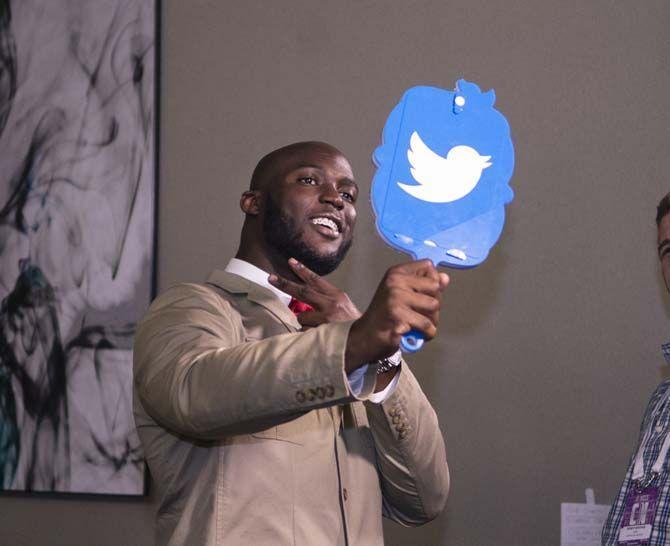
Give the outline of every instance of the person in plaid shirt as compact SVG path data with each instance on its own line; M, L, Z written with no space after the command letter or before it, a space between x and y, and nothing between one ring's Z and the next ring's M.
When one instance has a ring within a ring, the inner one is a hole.
M670 443L670 380L665 380L657 388L651 398L643 417L638 444L633 454L624 480L602 530L602 546L662 546L670 544L670 478L666 461ZM658 231L658 253L663 277L667 288L670 293L670 193L662 198L658 206L656 220ZM663 346L667 358L668 348Z

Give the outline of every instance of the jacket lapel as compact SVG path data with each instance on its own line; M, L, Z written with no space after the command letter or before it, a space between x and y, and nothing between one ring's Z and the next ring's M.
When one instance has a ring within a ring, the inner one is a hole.
M226 291L233 294L246 294L248 300L262 306L286 326L289 331L297 331L301 329L301 326L293 312L270 290L235 274L219 270L214 270L208 277L206 282Z

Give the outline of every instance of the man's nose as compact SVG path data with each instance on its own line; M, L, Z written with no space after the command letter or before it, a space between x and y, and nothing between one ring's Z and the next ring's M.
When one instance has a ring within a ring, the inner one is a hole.
M322 191L320 198L321 202L328 203L335 207L337 210L341 210L344 206L344 202L341 195L337 189L337 188L330 184L322 184Z

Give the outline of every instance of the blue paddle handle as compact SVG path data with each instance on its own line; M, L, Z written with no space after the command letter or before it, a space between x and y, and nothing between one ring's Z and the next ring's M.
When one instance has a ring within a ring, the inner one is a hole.
M408 353L413 353L418 351L424 346L425 340L423 333L417 330L413 330L402 336L400 344L402 351Z
M424 346L425 342L425 338L424 334L420 331L416 330L409 330L411 331L401 337L400 347L403 352L410 353L414 353L419 351ZM438 262L433 258L433 263L437 268Z

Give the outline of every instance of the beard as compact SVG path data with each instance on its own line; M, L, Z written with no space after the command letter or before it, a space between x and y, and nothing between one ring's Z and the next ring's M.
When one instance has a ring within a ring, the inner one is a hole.
M336 269L345 257L352 243L352 239L343 242L335 253L323 255L319 254L305 244L303 240L303 230L299 228L293 218L283 214L270 195L267 200L263 228L265 242L287 260L292 257L299 261L320 276L327 275Z

